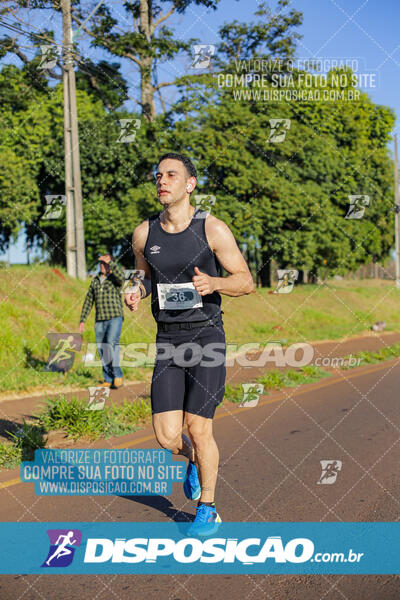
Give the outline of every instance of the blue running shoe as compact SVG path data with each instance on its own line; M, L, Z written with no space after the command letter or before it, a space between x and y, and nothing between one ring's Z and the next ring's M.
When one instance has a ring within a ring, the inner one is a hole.
M201 494L201 488L198 476L197 468L195 463L189 461L187 469L186 476L183 486L184 492L186 497L191 500L196 500L200 498Z
M216 506L210 506L203 504L197 506L196 516L193 523L188 530L188 535L195 536L209 535L215 533L218 529L219 525L222 521L216 510Z

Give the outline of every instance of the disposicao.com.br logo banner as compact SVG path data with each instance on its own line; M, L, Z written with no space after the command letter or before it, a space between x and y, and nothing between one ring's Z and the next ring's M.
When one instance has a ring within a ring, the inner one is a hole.
M4 522L0 524L1 546L0 574L22 573L27 574L103 574L107 573L166 574L253 574L277 573L281 574L400 574L400 522L365 523L306 523L253 522L245 523L221 523L217 532L205 537L192 537L188 532L191 523L128 523L38 523Z

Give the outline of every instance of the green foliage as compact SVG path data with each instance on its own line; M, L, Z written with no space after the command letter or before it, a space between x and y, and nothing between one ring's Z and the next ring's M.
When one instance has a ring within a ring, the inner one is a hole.
M124 103L128 93L128 86L126 81L120 73L120 65L117 63L107 63L104 59L95 64L89 57L84 56L80 59L76 73L76 88L83 91L92 96L94 101L100 99L106 108L111 111L120 109Z
M289 4L291 0L278 0L275 13L273 13L266 2L259 2L255 14L258 18L257 22L241 23L236 20L221 27L220 32L221 41L217 55L229 62L236 59L242 60L260 57L264 59L280 57L286 59L291 58L295 51L296 41L302 37L299 33L292 29L302 24L302 13L293 9L287 12L283 11ZM221 58L217 64L223 66Z
M77 332L82 303L91 280L81 281L70 277L61 269L64 279L47 266L37 265L31 267L17 266L1 270L0 285L0 320L2 324L0 336L0 392L11 390L24 391L26 395L35 388L50 389L52 393L66 386L71 386L75 389L98 385L102 378L101 367L84 365L83 358L88 350L88 343L95 344L94 325L94 309L88 319L83 338L81 351L76 355L72 369L65 374L41 371L49 356L48 332ZM327 339L343 339L351 331L353 335L363 335L376 321L385 320L387 331L396 331L400 320L399 293L393 282L376 280L353 281L343 280L321 285L298 286L288 295L269 294L267 289L259 289L258 293L236 298L234 302L223 300L224 320L228 343L242 344L256 341L262 347L275 341L284 345L306 340L310 342ZM154 343L156 328L150 309L150 298L146 298L140 306L138 312L133 314L124 309L124 320L120 342L126 346L134 342ZM151 381L151 368L143 365L139 367L122 366L125 381ZM261 314L268 315L265 319L266 328L259 324Z
M330 376L331 374L313 365L309 365L296 370L286 370L288 371L274 370L268 371L266 375L256 378L256 382L261 383L264 387L263 395L267 394L269 390L279 390L288 387L296 387L303 384L315 382L322 378ZM227 384L225 387L225 399L234 403L239 403L243 402L243 389L241 385L233 385ZM249 396L245 401L252 400Z
M0 445L0 469L13 469L17 467L20 463L22 459L22 449L14 444L12 444L1 442Z
M218 77L186 77L180 81L185 102L176 104L176 111L191 115L176 123L175 137L181 146L195 149L199 170L204 173L203 192L215 195L217 199L213 213L230 224L237 240L258 256L258 264L269 262L273 257L281 268L289 267L310 270L316 277L348 272L367 262L386 258L393 244L393 168L387 146L394 123L394 115L391 109L374 104L364 92L358 101L339 100L330 102L302 101L265 101L253 99L251 93L261 93L255 84L235 90L229 87L218 87ZM349 195L368 194L371 200L362 219L345 219L349 203ZM271 118L290 119L290 127L282 144L269 142ZM225 73L244 74L235 64L225 65ZM250 94L249 99L235 97L235 91ZM267 82L265 90L273 91L272 84ZM323 91L316 83L315 90Z
M131 241L133 228L151 212L158 209L152 172L158 156L167 149L163 144L164 123L162 117L151 124L142 120L134 142L124 143L118 141L121 133L120 118L141 118L124 111L107 114L101 102L85 91L77 91L79 123L81 170L85 236L88 266L92 269L97 263L97 257L107 251L114 252L127 267L132 265ZM50 91L37 92L31 102L14 104L14 95L8 94L9 103L1 113L0 148L0 216L2 224L0 230L0 246L4 249L11 236L16 234L21 227L25 226L29 239L49 253L53 264L65 265L65 211L57 220L45 219L46 195L64 194L63 98L61 86L56 86ZM0 90L8 84L14 89L27 84L27 76L15 67L5 68L0 73Z
M40 202L40 195L37 181L39 177L40 163L43 152L41 145L45 128L40 119L36 103L48 93L29 86L25 73L13 65L5 65L0 72L0 95L2 99L0 118L0 249L4 251L11 237L16 235L24 223L30 223L37 215Z
M49 342L46 336L48 332L77 332L83 301L91 280L82 281L69 277L62 268L58 274L50 267L37 264L33 267L15 266L3 271L0 280L0 318L2 325L0 336L0 391L11 390L29 390L36 387L59 389L67 385L82 388L92 385L97 385L102 379L102 371L100 366L92 367L85 366L83 359L89 342L95 344L94 326L94 309L90 315L83 337L81 352L76 355L72 369L66 373L43 372L42 368L47 361L49 353ZM144 341L143 331L147 332L145 341L154 341L155 325L147 304L150 300L145 300L140 311L140 318L144 329L135 327L135 318L126 312L121 338L121 344ZM149 369L145 367L124 369L124 379L138 381L148 376Z
M257 378L258 382L264 385L265 390L271 389L276 390L286 387L296 387L301 384L312 383L324 377L330 376L331 374L313 365L308 365L297 370L279 371L270 371L264 376Z
M142 399L135 402L124 401L123 404L112 404L100 410L89 410L87 401L73 397L68 401L65 396L59 396L48 399L44 410L36 415L41 425L47 429L60 430L64 431L67 436L76 440L83 437L94 439L102 437L118 436L133 432L151 416L151 408L148 401Z
M253 59L280 60L281 76L293 75L295 91L309 91L301 77L306 73L290 69L289 60L294 56L302 14L289 6L289 0L278 0L275 14L263 2L257 8L255 21L226 23L221 27L217 55L212 64L219 70L175 79L180 100L159 118L152 114L156 84L157 65L188 51L193 40L180 40L165 23L169 15L162 2L142 3L149 12L145 21L138 2L123 4L128 23L137 23L123 30L105 2L88 25L94 47L107 48L112 56L133 61L139 72L141 91L140 112L122 110L127 87L117 62L82 60L77 53L77 94L86 250L89 269L93 267L99 254L111 250L127 266L132 266L131 236L135 225L159 209L151 174L160 153L170 150L184 151L194 159L201 174L196 192L216 195L215 215L229 224L255 275L274 259L281 268L289 267L308 270L314 278L346 273L367 262L385 260L393 244L393 168L388 149L395 115L391 109L376 104L363 92L358 100L314 101L265 100L256 93L284 90L283 83L274 84L275 71L243 63ZM3 251L21 227L26 226L29 237L50 254L52 263L65 265L65 216L56 221L44 220L45 194L64 194L63 85L50 86L44 75L38 76L39 51L32 61L25 62L22 69L6 64L0 73L0 91L3 101L0 117L0 247ZM246 86L220 86L218 75L265 75L266 88L259 88L255 79ZM367 194L371 200L362 219L345 219L350 195ZM120 143L120 118L141 119L134 142ZM272 118L290 119L290 127L282 144L269 141ZM339 90L354 91L349 69L331 71L326 89L334 90L334 76L347 73L347 82ZM184 12L191 4L190 0L174 0L171 4L172 12ZM82 21L87 8L78 0L74 1L74 15ZM9 39L0 40L0 51L4 55L11 51ZM218 3L213 0L197 0L193 3L215 9ZM324 91L319 81L315 80L311 92Z
M400 344L395 344L381 349L375 352L367 351L362 351L352 355L351 356L354 359L361 359L359 364L373 364L399 357L400 355ZM346 370L357 366L358 361L351 365L345 365L341 367L341 368ZM345 360L351 357L346 355Z
M34 451L37 449L45 448L47 442L47 438L45 438L43 428L35 424L27 423L23 418L23 423L14 433L7 431L5 432L10 435L13 440L15 447L21 451L22 460L34 460Z
M225 386L225 391L224 400L235 403L239 403L243 401L243 389L241 385L237 385L227 384Z

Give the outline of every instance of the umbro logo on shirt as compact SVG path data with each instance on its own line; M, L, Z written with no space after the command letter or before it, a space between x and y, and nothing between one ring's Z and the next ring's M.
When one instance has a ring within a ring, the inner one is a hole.
M156 245L153 245L150 249L150 253L153 254L158 254L160 250L160 246Z

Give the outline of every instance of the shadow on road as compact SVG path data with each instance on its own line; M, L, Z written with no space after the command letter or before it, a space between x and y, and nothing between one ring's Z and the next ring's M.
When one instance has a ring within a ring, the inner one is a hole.
M21 425L15 421L12 421L8 419L0 419L0 437L3 438L8 441L12 441L12 437L7 432L15 433L15 432L18 428Z
M174 508L172 502L168 499L162 496L119 496L122 498L139 503L159 511L175 522L188 522L193 521L194 515Z

